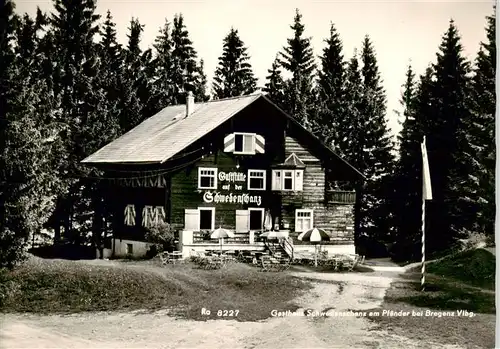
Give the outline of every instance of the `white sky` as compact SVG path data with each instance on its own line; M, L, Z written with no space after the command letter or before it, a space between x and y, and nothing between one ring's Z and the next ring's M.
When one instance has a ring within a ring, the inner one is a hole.
M471 60L475 58L480 42L486 39L485 29L487 16L493 14L493 1L353 1L259 0L218 0L192 1L145 0L139 1L117 0L97 0L97 12L104 16L109 8L117 25L118 38L121 43L126 43L127 28L132 17L137 17L145 27L142 39L142 48L150 47L166 17L171 23L175 13L182 13L191 39L198 54L205 62L205 71L210 83L222 49L222 40L232 26L237 29L251 56L251 64L261 87L265 82L265 77L277 53L286 43L286 39L292 36L291 24L297 7L302 12L306 36L311 37L316 56L320 54L325 45L323 41L329 34L330 22L334 23L343 42L345 58L351 58L355 48L359 49L365 34L369 35L374 45L380 70L387 96L389 126L395 133L400 130L394 110L400 110L399 100L406 70L410 60L417 74L422 74L429 63L434 61L442 36L447 29L449 20L453 18L460 32L465 55ZM16 0L16 12L34 14L38 5L44 11L51 11L52 1Z

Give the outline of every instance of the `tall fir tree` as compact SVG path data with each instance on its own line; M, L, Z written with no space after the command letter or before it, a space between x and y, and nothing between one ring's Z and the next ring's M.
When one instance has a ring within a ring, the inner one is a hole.
M2 19L0 29L0 181L0 267L13 267L23 259L28 239L39 231L55 207L55 189L59 184L57 173L54 171L52 159L55 155L54 141L58 137L56 125L45 123L46 114L55 112L50 106L51 96L50 91L44 80L35 78L39 73L40 54L39 37L44 18L39 10L36 20L31 19L27 14L20 18L14 15L14 4L11 0L0 4L0 15Z
M119 125L120 109L120 105L119 101L120 93L120 79L122 71L123 59L123 53L121 45L117 41L116 25L113 21L113 17L108 9L100 34L101 38L99 48L100 68L99 81L103 84L98 87L103 89L105 94L109 112L115 128ZM117 129L116 133L120 133Z
M128 40L126 48L123 54L124 60L119 78L119 111L120 109L119 121L121 133L127 132L144 120L144 104L140 94L141 86L147 83L147 79L142 59L144 54L140 47L141 35L145 27L136 18L132 18L130 22L129 31L127 35Z
M373 46L367 35L363 42L361 54L362 67L361 71L363 91L361 114L364 120L363 131L363 147L359 149L363 152L364 164L361 168L368 180L366 184L362 198L362 227L365 233L372 237L382 240L387 239L390 232L390 218L391 214L389 201L390 185L390 175L393 171L393 164L394 158L392 153L393 145L387 124L386 113L386 99Z
M474 168L468 179L468 186L477 204L477 225L475 229L480 232L485 233L491 238L493 238L496 211L495 198L495 164L496 160L495 135L496 93L495 87L496 65L496 40L495 36L496 24L496 15L487 17L487 41L482 43L476 59L472 85L471 116L467 123L467 128L463 130L462 136L469 147L470 158Z
M470 116L468 101L470 94L470 66L464 56L457 28L452 20L444 36L437 55L437 61L434 65L433 102L432 114L427 114L426 132L429 162L433 189L433 200L429 202L427 213L429 220L429 231L427 245L430 251L448 248L453 241L459 237L463 229L470 229L474 219L475 204L464 186L471 171L471 159L467 157L464 140L461 135Z
M266 82L263 90L272 101L285 110L284 87L284 80L282 74L278 56L277 55L270 69L268 69L268 74L266 77Z
M197 67L198 79L196 85L195 83L194 96L197 96L197 100L200 102L206 102L210 100L210 96L207 91L207 77L204 71L204 60L200 58L200 61Z
M165 107L173 103L174 89L173 90L172 72L173 68L172 57L173 42L171 36L171 23L166 19L164 25L160 30L159 34L155 39L153 46L154 50L153 69L153 81L152 85L154 102L154 106L151 115Z
M364 153L359 151L363 144L363 129L365 120L361 112L363 92L362 89L362 80L357 51L355 50L354 54L348 62L345 77L345 96L346 106L343 127L339 127L336 131L337 138L333 141L332 147L337 153L343 157L356 168L360 169L364 168L365 161L363 157Z
M173 96L176 105L185 103L187 91L194 91L194 96L196 101L205 101L207 98L203 84L206 83L206 78L201 65L197 63L197 53L193 47L193 43L189 37L189 34L184 23L184 18L181 13L174 16L173 26L171 35L172 41L172 71L171 71L173 91Z
M345 94L346 104L344 125L336 130L336 138L332 146L336 152L357 169L363 170L365 166L364 152L360 151L364 146L364 137L363 133L365 124L365 118L361 111L363 102L362 78L359 63L357 50L355 50L353 55L347 65L345 83ZM361 218L363 187L363 182L354 183L356 192L356 199L354 207L355 243L359 245L358 241L362 233L362 223ZM340 186L340 189L350 190L353 187L349 187Z
M250 94L256 91L257 87L257 80L254 75L249 60L250 59L247 50L236 29L232 28L223 41L223 52L219 59L219 63L216 69L213 85L213 94L215 99L233 97Z
M68 188L68 194L61 199L55 225L57 230L61 218L68 239L77 244L82 243L90 230L92 206L99 191L94 182L87 179L99 175L95 170L81 165L80 161L115 137L115 127L113 115L107 103L102 74L104 70L100 64L99 55L99 46L93 39L99 31L98 22L100 16L95 13L96 5L95 0L82 0L71 2L56 0L51 20L57 58L56 69L60 78L55 85L61 96L60 108L62 119L66 126L64 137L67 155L61 169Z
M342 52L342 43L333 23L330 28L330 36L325 40L326 46L321 57L321 68L318 72L318 78L316 90L316 112L312 121L313 125L313 133L325 142L327 145L332 146L334 141L341 137L343 132L346 103L344 87L345 87L345 64Z
M392 211L394 215L391 223L395 230L395 239L399 247L394 250L393 258L409 260L416 259L420 256L421 198L422 179L421 152L420 146L423 133L423 126L420 112L424 106L429 104L429 83L431 85L432 69L428 68L425 75L421 76L418 86L415 80L415 73L410 65L406 74L406 78L400 103L403 108L401 115L403 119L401 132L398 136L399 154L392 182Z
M282 67L293 74L293 78L297 79L299 75L307 79L307 78L311 79L314 71L316 67L314 61L313 49L311 45L311 38L304 37L305 26L302 23L302 16L297 8L294 20L294 24L289 27L295 32L292 38L287 39L288 46L284 47L282 52L280 54L280 63Z
M302 23L302 16L297 8L294 20L294 24L290 26L294 33L292 38L287 39L287 45L280 54L279 61L282 67L292 74L292 78L284 82L284 88L285 102L284 104L285 110L298 120L301 124L307 128L311 129L310 116L313 112L314 97L313 90L313 74L316 67L311 42L311 38L304 37L304 33L305 27Z

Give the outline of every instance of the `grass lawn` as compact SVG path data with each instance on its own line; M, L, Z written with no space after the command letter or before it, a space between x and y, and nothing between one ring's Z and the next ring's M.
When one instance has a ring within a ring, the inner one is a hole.
M97 311L170 309L175 316L199 320L223 318L244 321L253 321L269 318L271 310L297 309L291 301L305 291L311 288L310 284L285 273L262 273L257 268L244 264L233 264L224 269L212 271L196 269L190 264L161 267L158 261L126 262L112 261L110 264L59 260L47 260L32 258L28 262L14 270L0 276L0 312L67 313L89 311ZM217 310L239 310L237 317L217 316ZM211 310L210 316L200 314L202 308ZM7 284L8 294L2 298L2 289L6 289Z
M429 273L426 277L426 292L421 292L420 287L420 277L419 268L410 270L402 276L402 280L393 283L387 292L383 304L378 311L388 310L401 311L422 311L424 315L426 310L439 311L453 311L456 316L450 317L427 316L410 316L392 317L382 316L372 317L371 320L377 322L382 328L407 337L417 339L430 338L441 344L454 344L471 348L493 348L495 339L495 294L494 289L495 269L495 257L486 251L479 249L451 255L435 263L430 263L427 269ZM474 317L458 316L457 310L466 310L474 313Z

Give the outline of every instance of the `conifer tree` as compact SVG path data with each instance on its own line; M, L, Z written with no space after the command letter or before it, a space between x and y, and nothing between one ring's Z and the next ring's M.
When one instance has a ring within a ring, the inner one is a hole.
M363 131L365 119L361 112L363 95L361 74L356 50L347 65L345 81L345 98L346 102L345 117L345 121L343 127L339 127L336 131L337 138L333 141L332 148L340 155L356 168L363 169L365 161L363 157L364 153L359 151L363 145Z
M446 249L460 235L463 229L469 230L475 218L475 201L464 186L469 175L474 170L470 167L471 160L464 151L466 147L462 134L470 115L470 111L468 107L468 99L470 95L470 66L463 54L458 31L453 21L450 21L449 27L444 36L437 55L437 61L434 65L433 103L432 114L427 114L427 125L426 130L429 163L433 188L433 199L429 204L427 215L429 219L429 238L427 242L430 251Z
M271 68L267 70L269 75L266 76L266 81L265 86L263 90L272 101L285 110L284 89L284 81L280 67L278 56L277 56L274 61Z
M295 35L291 38L287 39L288 46L286 46L280 54L279 62L282 67L292 74L292 78L286 81L284 85L285 103L284 102L285 111L288 112L307 128L311 128L311 121L309 116L313 113L313 73L316 68L314 61L313 50L311 44L311 39L303 36L305 27L302 23L302 16L297 8L294 19L294 23L291 27Z
M414 72L410 64L407 71L405 83L403 89L401 104L404 110L401 114L404 119L401 132L398 136L399 146L399 155L392 181L392 211L394 215L392 221L395 231L395 239L400 247L395 252L393 258L398 259L404 258L409 259L416 259L420 256L416 252L420 246L421 208L421 170L421 154L420 145L422 140L423 126L420 113L416 111L429 103L428 87L431 82L432 70L428 68L426 74L420 77L420 83L416 85Z
M96 5L94 0L82 0L71 2L56 0L51 20L55 50L57 54L56 69L59 78L55 85L61 96L60 108L62 121L66 126L64 138L67 156L60 169L67 184L68 192L59 206L67 209L57 215L63 220L66 237L77 244L82 242L89 231L91 223L92 201L96 200L98 190L88 177L97 177L98 172L80 164L81 160L92 153L115 137L115 126L113 114L110 110L103 87L103 70L99 58L99 46L94 41L94 36L100 31L97 22L100 16L95 13Z
M347 65L345 85L345 96L346 100L345 119L344 127L338 128L336 131L337 139L334 140L332 147L337 153L356 168L363 172L366 162L364 152L360 151L364 146L363 132L365 123L365 119L362 113L363 100L362 79L356 49L353 56L349 61ZM355 183L356 199L354 207L355 230L354 234L356 244L362 233L362 214L363 182ZM340 186L340 189L349 190L353 188L349 186Z
M152 86L154 102L155 105L151 115L165 107L173 103L173 97L174 93L172 77L172 50L173 44L171 34L170 22L166 18L164 26L160 30L159 35L156 37L153 45L155 58L152 63L153 67L153 81Z
M117 124L120 116L119 104L120 90L119 84L122 71L123 59L121 46L117 41L115 25L109 9L101 31L100 54L100 75L102 84L101 88L104 89L108 105L110 116L115 124Z
M124 61L119 79L119 86L120 102L119 107L120 113L119 120L121 133L127 132L144 120L146 116L143 115L144 105L140 95L141 86L145 84L146 77L142 58L144 54L140 47L141 36L144 26L140 23L138 19L132 18L130 22L127 47L124 53Z
M189 34L186 28L182 14L174 15L173 27L171 36L172 38L172 68L171 77L172 75L173 97L176 105L185 103L186 95L186 91L194 91L194 96L196 101L206 100L206 95L203 95L204 88L203 84L207 82L203 72L201 65L197 64L197 53L193 47L193 44L189 37Z
M344 89L345 85L345 64L342 53L342 43L332 22L330 30L330 36L324 41L328 45L324 48L321 58L321 68L318 72L318 81L316 91L316 112L313 122L313 132L327 144L331 146L333 141L341 137L342 129L346 127L344 124L346 102Z
M391 214L388 194L390 186L389 174L393 173L393 163L394 159L392 153L393 146L386 119L386 100L374 50L370 40L367 35L363 42L361 57L362 62L363 100L361 112L364 123L362 132L364 143L361 149L364 154L363 158L365 163L362 168L368 179L363 198L362 213L362 223L367 234L378 239L386 239L390 231L389 218Z
M207 77L204 71L204 60L200 58L200 61L197 67L198 76L198 80L194 90L194 96L198 96L197 99L200 102L206 102L210 100L210 96L207 92Z
M481 48L476 59L472 85L473 89L472 97L472 112L467 131L464 135L472 153L471 159L475 159L474 164L474 171L469 178L469 186L476 199L477 205L477 230L485 233L491 237L493 236L495 220L495 164L496 158L495 135L496 92L495 87L496 65L496 40L495 36L496 24L496 15L487 17L487 41L481 44Z
M292 73L294 79L298 79L298 74L307 79L312 79L312 75L315 69L313 50L311 44L311 38L303 37L304 33L305 27L302 23L302 16L297 8L294 20L294 24L289 27L295 32L292 38L287 39L288 46L284 47L282 53L281 51L279 61L283 68Z
M27 15L20 18L14 15L14 2L8 1L0 4L0 15L2 22L0 29L0 240L0 267L12 267L23 259L27 240L40 230L54 208L55 190L59 183L57 174L52 167L52 158L54 154L54 141L58 136L56 126L45 123L46 114L55 112L50 107L50 92L43 79L36 79L31 76L32 71L36 77L39 67L40 55L37 34L43 24L42 17L38 17L36 22Z
M214 98L217 99L232 97L250 94L256 91L256 86L257 80L254 76L251 65L249 62L249 56L247 50L236 29L232 28L223 41L223 52L219 59L219 63L215 73L213 85L213 90Z

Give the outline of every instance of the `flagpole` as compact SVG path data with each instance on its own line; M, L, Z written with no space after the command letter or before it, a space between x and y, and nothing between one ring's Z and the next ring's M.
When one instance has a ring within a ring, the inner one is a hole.
M421 272L421 287L422 291L425 291L425 198L423 194L422 196L422 251Z
M426 138L424 134L423 141L421 145L422 157L422 229L422 249L421 272L421 290L425 292L425 228L425 200L432 200L431 178L430 177L429 165L427 155L426 142Z

